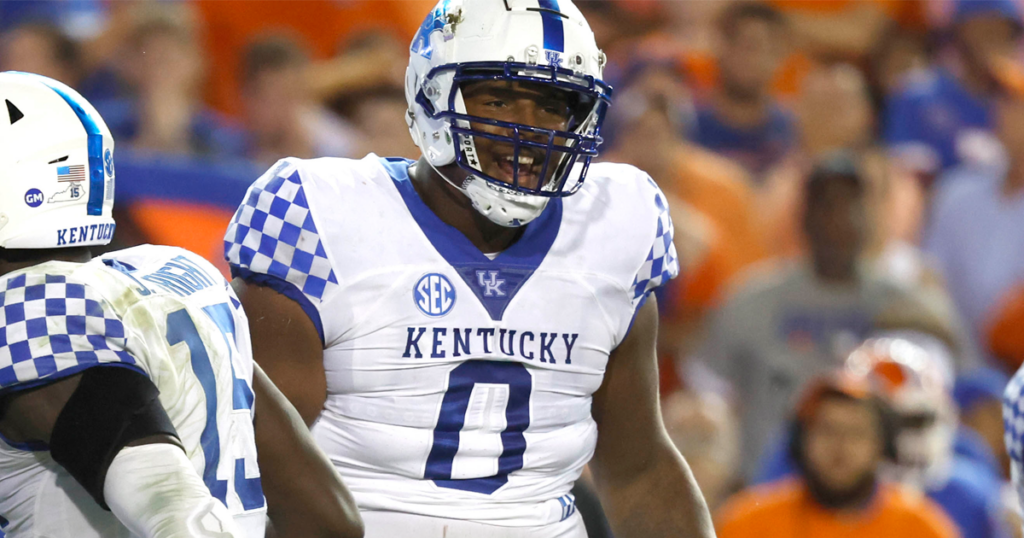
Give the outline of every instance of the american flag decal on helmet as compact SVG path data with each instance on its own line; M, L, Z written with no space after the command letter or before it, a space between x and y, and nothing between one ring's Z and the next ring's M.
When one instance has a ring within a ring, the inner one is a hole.
M65 166L57 167L57 180L62 182L69 181L82 181L86 180L85 165L71 165L69 166Z

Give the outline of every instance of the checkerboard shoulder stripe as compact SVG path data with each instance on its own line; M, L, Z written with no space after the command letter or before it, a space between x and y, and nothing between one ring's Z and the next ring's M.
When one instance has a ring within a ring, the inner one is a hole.
M20 274L0 283L0 388L4 389L49 378L56 379L98 364L109 363L136 364L136 360L125 350L127 344L124 325L109 309L99 295L87 285L68 281L65 276L40 274Z
M643 264L636 275L632 284L632 301L636 302L649 292L666 283L677 275L679 271L677 254L673 241L674 231L667 202L664 196L652 179L648 176L647 180L654 190L654 203L658 210L656 234L651 248Z
M245 200L234 216L225 235L225 256L232 266L286 280L318 303L330 288L338 283L315 225L298 171L293 169L290 174L284 175L289 167L278 164L250 187Z
M1024 450L1024 367L1022 367L1011 380L1004 391L1003 400L1004 441L1011 460L1011 467L1015 489L1024 504Z

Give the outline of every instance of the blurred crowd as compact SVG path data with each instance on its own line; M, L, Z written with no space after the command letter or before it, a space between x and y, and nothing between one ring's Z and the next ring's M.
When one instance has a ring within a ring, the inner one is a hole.
M668 431L694 470L723 538L786 536L1021 536L1021 520L1004 444L1001 398L1009 378L1024 361L1024 131L1023 4L1014 0L796 0L685 2L646 0L583 0L579 2L609 60L605 78L616 90L603 133L602 159L634 164L651 174L670 200L682 275L659 297L662 403ZM116 138L118 161L118 233L111 249L146 242L180 245L221 264L223 229L250 182L279 157L419 156L405 126L404 78L409 41L433 0L273 1L0 1L0 69L36 72L69 83L96 105ZM591 520L591 537L608 535Z

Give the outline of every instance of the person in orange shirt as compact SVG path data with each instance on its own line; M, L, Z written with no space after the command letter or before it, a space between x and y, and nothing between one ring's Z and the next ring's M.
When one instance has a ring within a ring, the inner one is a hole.
M813 382L798 403L792 449L801 471L800 479L789 479L740 492L723 507L716 518L719 538L801 538L824 537L834 538L887 537L912 538L954 538L959 536L955 526L939 508L921 495L878 480L878 470L884 459L895 452L895 436L893 420L879 397L872 392L865 379L836 375Z

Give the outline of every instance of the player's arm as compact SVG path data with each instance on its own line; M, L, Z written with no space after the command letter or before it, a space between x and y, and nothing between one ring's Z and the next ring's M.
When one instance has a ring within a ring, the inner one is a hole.
M271 288L248 283L237 277L232 281L232 286L246 313L249 323L254 359L280 391L295 408L307 426L312 426L323 408L327 395L326 376L323 361L323 344L315 327L306 312L293 300Z
M670 537L709 538L714 536L710 514L687 463L670 441L661 418L658 397L658 378L655 348L658 316L654 295L640 309L626 338L611 354L602 386L594 395L592 411L599 433L595 454L590 466L609 521L618 538L651 538Z
M68 471L101 506L111 511L134 535L149 538L237 536L234 525L224 505L213 498L182 449L176 431L159 400L159 392L147 376L132 369L117 367L93 367L82 373L35 388L6 395L1 404L0 432L17 442L46 443L54 460Z
M268 512L278 538L296 537L311 538L354 538L363 536L362 522L355 503L332 464L317 447L302 419L284 396L257 365L254 369L253 380L256 403L255 434L260 463L262 487L268 503Z

